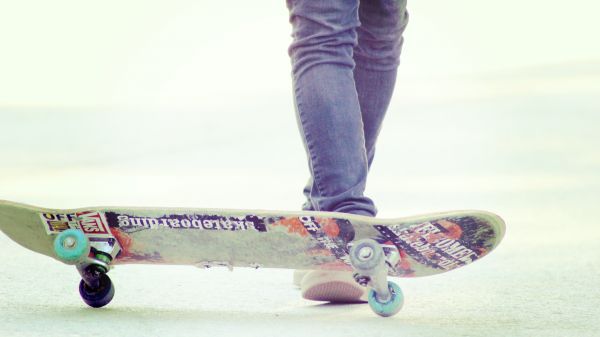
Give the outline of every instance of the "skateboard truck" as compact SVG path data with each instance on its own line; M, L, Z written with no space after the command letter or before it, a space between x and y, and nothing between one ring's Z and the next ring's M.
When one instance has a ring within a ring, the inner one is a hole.
M352 243L349 254L350 256L350 262L355 272L354 277L357 283L361 285L370 287L368 298L369 305L376 314L386 317L396 314L401 308L403 304L403 295L399 287L393 282L387 280L388 272L388 263L386 255L381 245L374 240L370 239L364 239ZM396 254L391 254L391 258L396 259ZM392 260L390 265L394 265Z
M58 234L54 241L54 250L58 259L65 263L75 265L82 278L79 287L80 294L84 302L90 306L96 308L101 307L109 303L112 299L114 295L114 287L110 279L106 274L110 269L110 262L120 251L119 243L113 238L88 238L82 231L75 229L68 229Z

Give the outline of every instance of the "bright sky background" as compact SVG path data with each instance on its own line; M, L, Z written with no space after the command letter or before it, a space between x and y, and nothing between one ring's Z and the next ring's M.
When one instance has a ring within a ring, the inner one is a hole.
M248 100L263 100L276 96L290 95L290 67L287 52L291 31L284 0L212 2L193 0L154 1L148 0L91 1L81 0L0 0L0 106L139 106L174 109L206 108L226 104L242 104ZM443 79L454 80L473 75L501 76L507 71L525 71L532 67L559 67L567 72L581 63L592 64L596 72L600 61L599 22L600 3L590 0L574 0L567 2L552 0L515 0L495 1L463 0L459 1L409 1L411 20L407 32L401 72L417 96L429 90L428 85Z

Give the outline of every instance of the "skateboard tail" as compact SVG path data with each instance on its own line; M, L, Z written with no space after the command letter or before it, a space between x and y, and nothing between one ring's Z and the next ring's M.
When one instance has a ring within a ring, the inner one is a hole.
M54 256L52 248L53 237L40 230L40 222L39 215L36 210L26 205L5 201L0 201L0 230L15 242L28 249L44 255Z

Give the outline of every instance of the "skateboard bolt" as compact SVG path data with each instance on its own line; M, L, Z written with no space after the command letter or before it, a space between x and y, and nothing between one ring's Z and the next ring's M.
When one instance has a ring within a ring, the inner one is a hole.
M73 248L76 244L76 240L72 237L67 237L63 242L63 247L68 248Z
M369 259L373 256L373 249L370 247L363 247L359 250L358 255L358 257L363 261L365 261Z

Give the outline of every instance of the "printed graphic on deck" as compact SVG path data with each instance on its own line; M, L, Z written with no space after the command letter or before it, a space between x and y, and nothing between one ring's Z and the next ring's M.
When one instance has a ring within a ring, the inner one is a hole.
M105 221L102 216L99 212L89 211L84 211L76 214L79 220L78 221L80 227L83 232L89 234L108 234L109 232Z
M294 217L275 217L269 219L269 227L274 228L281 227L286 229L289 234L304 237L310 237L314 240L315 244L306 254L317 257L324 257L323 261L329 260L331 261L321 263L320 267L328 269L348 270L350 265L347 243L353 240L355 235L353 226L349 220L335 218L304 216ZM326 259L333 256L336 259Z
M45 213L41 213L40 216L42 220L45 225L45 228L48 234L57 233L65 230L71 228L78 228L76 217L74 213L63 214Z
M81 212L69 213L40 213L40 217L44 224L47 233L49 234L58 233L70 228L82 230L85 233L91 235L107 235L109 232L106 221L101 212L93 211L79 211Z
M110 226L118 228L122 231L127 232L135 232L140 230L149 229L166 228L180 230L198 230L221 231L242 231L253 230L261 232L265 232L266 230L264 218L255 215L235 216L224 216L205 214L166 214L158 217L142 216L137 216L112 212L106 212L106 218Z
M468 264L482 257L492 248L490 239L494 236L494 230L474 217L462 217L460 218L451 218L417 224L409 227L395 226L374 226L386 240L390 241L400 249L402 253L407 255L419 263L436 269L449 270Z
M350 261L345 242L338 238L339 232L339 228L336 222L332 219L321 220L323 225L319 224L318 219L308 216L301 216L299 219L308 233L323 247L331 252L338 260L343 261L346 265L350 265ZM326 231L321 228L322 226L326 228L326 225L332 226L330 222L333 221L337 229L335 232L330 229Z

